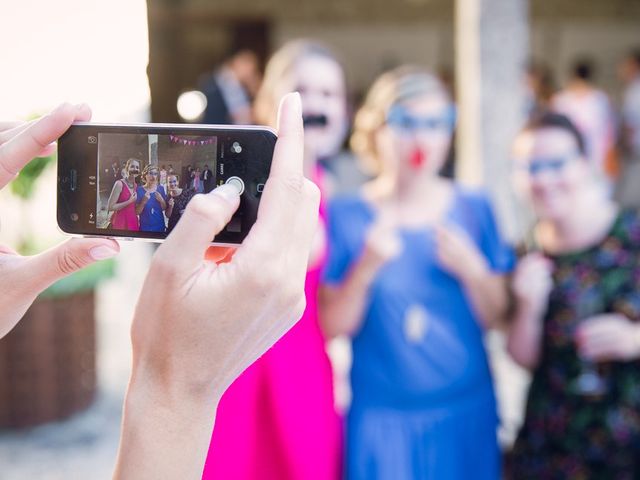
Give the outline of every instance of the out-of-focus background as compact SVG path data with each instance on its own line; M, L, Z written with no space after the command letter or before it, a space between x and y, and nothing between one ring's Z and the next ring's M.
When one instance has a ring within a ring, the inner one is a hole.
M271 52L289 40L301 37L319 39L334 48L344 62L352 104L355 109L373 80L385 70L408 62L428 66L448 82L455 95L459 111L456 174L465 182L479 184L492 177L489 188L500 213L502 230L514 240L522 234L523 226L514 210L506 163L512 138L526 117L527 91L525 71L531 58L545 66L558 89L566 83L574 60L587 56L595 67L593 81L619 106L623 90L617 67L628 52L640 45L640 2L629 0L307 0L112 0L107 2L94 0L3 0L0 18L0 65L4 66L0 86L0 120L24 119L44 113L62 101L87 102L92 108L96 122L178 122L189 120L189 103L179 112L178 99L182 93L193 90L234 51L252 49L263 67ZM122 400L128 378L130 358L129 329L134 303L153 251L149 244L128 242L116 261L46 295L31 313L43 319L0 342L0 479L109 479L116 452ZM0 242L34 252L62 240L55 227L55 167L49 162L37 180L31 195L19 195L7 188L0 193ZM500 334L491 334L487 340L493 360L502 418L501 441L510 444L521 419L527 376L507 359ZM350 397L344 381L349 364L348 343L339 339L329 347L336 366L338 401L344 407ZM69 328L52 337L42 322L66 323ZM18 395L24 391L38 392L15 408Z

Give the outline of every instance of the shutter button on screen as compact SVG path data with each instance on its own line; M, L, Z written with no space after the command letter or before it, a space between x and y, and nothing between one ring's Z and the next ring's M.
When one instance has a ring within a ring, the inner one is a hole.
M236 176L231 176L233 177L228 178L225 183L234 185L238 190L240 196L244 191L245 187L244 183L242 179Z

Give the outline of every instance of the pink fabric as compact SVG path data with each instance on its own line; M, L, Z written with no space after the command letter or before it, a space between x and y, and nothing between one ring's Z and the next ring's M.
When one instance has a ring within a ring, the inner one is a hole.
M308 270L305 287L307 306L302 318L277 344L242 374L225 393L218 408L215 427L202 479L241 479L280 480L294 479L317 480L335 480L342 477L342 424L334 406L332 370L325 348L325 341L318 324L316 300L322 262Z
M135 210L135 201L122 209L114 212L111 218L111 228L115 229L133 231L139 231L139 222ZM131 192L129 188L123 180L117 180L122 183L122 189L116 203L121 203L131 199Z

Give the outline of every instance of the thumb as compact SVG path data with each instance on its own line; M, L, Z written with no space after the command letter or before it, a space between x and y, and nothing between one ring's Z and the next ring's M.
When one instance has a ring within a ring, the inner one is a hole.
M75 238L63 243L40 254L28 258L30 283L34 291L42 291L58 280L87 266L97 261L113 257L121 251L119 245L116 241L109 239L89 238L85 239Z
M158 250L156 256L171 259L174 266L189 270L202 264L204 254L216 235L225 227L240 204L240 197L237 188L230 184L225 184L206 194L199 194L194 196L188 204L186 209L176 226Z

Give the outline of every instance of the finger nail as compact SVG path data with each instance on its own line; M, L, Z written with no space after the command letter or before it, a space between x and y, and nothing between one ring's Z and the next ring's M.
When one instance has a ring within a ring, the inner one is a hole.
M115 250L106 246L97 246L89 250L89 255L96 261L114 257L118 252Z
M218 187L211 192L212 195L215 195L220 197L226 201L235 204L235 203L239 197L239 193L238 187L234 184L230 183L228 184L224 184Z

